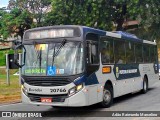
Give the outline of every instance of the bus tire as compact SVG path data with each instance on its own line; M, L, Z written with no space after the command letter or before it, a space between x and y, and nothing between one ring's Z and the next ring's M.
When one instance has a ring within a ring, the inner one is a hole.
M100 104L102 107L107 108L111 106L113 102L113 88L109 85L108 85L104 87L103 94L103 100Z
M146 77L144 77L143 83L143 87L142 92L143 94L147 93L148 89L148 81Z

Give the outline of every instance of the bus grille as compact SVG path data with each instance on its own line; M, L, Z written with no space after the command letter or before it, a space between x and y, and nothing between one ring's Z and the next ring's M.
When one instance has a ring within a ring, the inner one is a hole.
M47 77L46 78L40 77L24 77L25 82L30 85L35 86L64 86L71 83L71 80L67 78L61 78L63 77L59 78Z
M44 95L34 94L28 93L28 96L32 102L41 102L41 98L52 98L52 101L55 102L64 102L65 100L68 96L67 94L59 95Z

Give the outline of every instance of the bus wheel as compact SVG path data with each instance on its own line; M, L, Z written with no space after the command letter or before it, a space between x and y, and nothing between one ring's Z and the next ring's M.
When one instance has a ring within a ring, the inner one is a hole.
M107 108L111 106L113 102L113 90L111 86L110 85L106 85L108 86L105 86L103 93L103 101L100 103L102 107L103 107Z
M142 92L143 94L147 93L148 89L148 81L146 77L144 77L143 83L143 87Z

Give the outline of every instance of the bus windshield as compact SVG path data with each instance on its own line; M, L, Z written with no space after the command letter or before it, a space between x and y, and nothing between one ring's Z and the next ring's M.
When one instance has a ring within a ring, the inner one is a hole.
M81 42L70 42L66 41L68 42L62 44L61 42L52 43L46 44L25 45L26 51L26 56L25 65L22 69L22 75L33 76L62 76L79 74L83 72L84 65L83 64L83 46Z

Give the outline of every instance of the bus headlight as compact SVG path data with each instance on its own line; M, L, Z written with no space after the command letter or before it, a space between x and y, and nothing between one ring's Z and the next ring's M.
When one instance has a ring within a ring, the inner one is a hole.
M21 88L23 92L27 97L28 94L28 90L24 87L26 86L22 85Z
M79 84L81 85L76 86L76 90L79 91L83 88L83 84Z
M82 90L83 86L83 84L80 84L70 89L68 94L70 95L68 96L71 96L75 94L81 90Z

